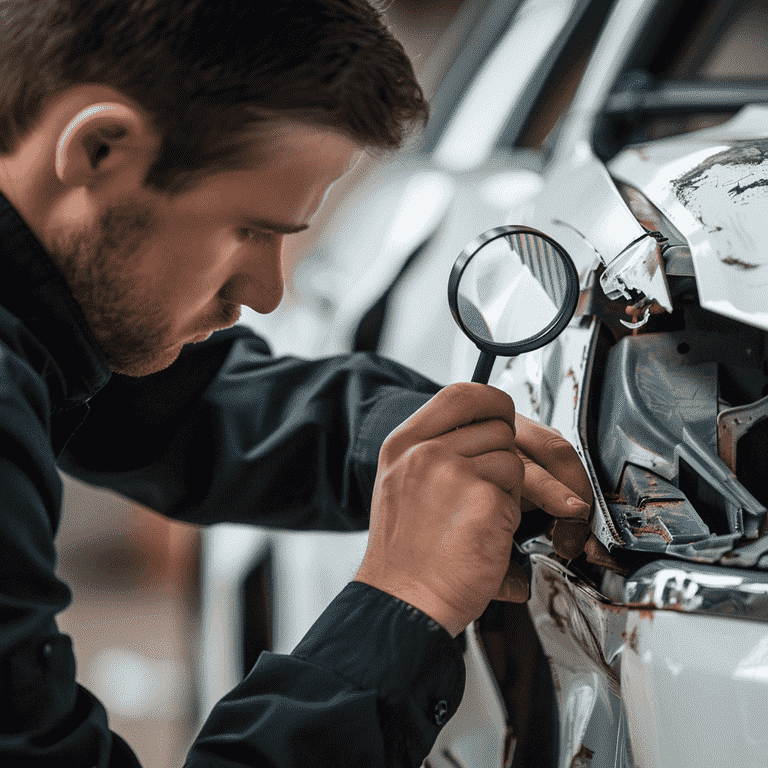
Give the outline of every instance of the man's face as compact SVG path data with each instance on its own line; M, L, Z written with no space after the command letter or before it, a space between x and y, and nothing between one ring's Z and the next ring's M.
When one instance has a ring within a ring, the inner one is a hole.
M359 145L333 131L291 124L270 139L266 160L254 168L213 174L185 193L171 198L143 190L105 205L96 227L59 228L49 247L114 371L135 376L147 375L167 367L176 359L185 343L204 340L214 331L236 323L243 303L259 313L269 313L279 305L283 291L281 252L285 234L306 228L333 182L355 165L361 153Z

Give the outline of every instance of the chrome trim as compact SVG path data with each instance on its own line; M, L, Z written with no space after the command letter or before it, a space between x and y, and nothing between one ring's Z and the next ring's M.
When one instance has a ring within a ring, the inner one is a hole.
M668 560L659 560L642 567L625 582L623 601L612 599L586 583L566 566L553 559L554 551L549 541L541 536L523 543L522 547L530 556L533 565L557 572L562 579L591 599L612 609L641 610L662 610L768 623L768 572L745 571L713 566L694 565ZM624 580L617 576L619 584Z
M659 610L672 610L680 612L762 622L768 622L768 573L738 571L733 569L683 564L677 561L659 560L644 566L628 580L625 589L625 603L632 608L646 607Z

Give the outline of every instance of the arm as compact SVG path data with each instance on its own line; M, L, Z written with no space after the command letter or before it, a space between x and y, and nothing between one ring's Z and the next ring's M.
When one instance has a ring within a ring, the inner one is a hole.
M291 655L264 654L249 675L216 707L190 754L188 766L273 766L316 765L365 766L418 765L429 750L442 724L435 721L435 708L442 700L449 703L443 718L454 714L463 694L464 668L460 649L447 632L422 613L378 589L355 583L343 590ZM138 765L127 744L110 732L104 706L75 680L76 668L71 639L58 631L54 617L72 600L68 587L56 577L54 539L60 516L62 489L51 444L48 394L42 376L25 357L34 358L25 347L36 343L27 336L10 347L0 342L0 538L3 556L0 562L0 765Z
M44 363L46 354L20 325L0 330L0 409L0 583L0 765L105 765L113 742L104 708L89 692L75 683L75 661L70 638L58 631L54 615L68 606L72 596L67 586L56 577L54 539L60 516L62 490L50 442L48 394L42 378L28 360Z
M441 387L405 367L366 352L312 361L272 356L266 343L246 327L239 326L214 334L207 342L187 346L177 362L161 373L139 379L116 375L90 402L91 412L58 459L63 470L91 484L109 487L166 515L196 523L238 522L302 530L365 530L379 452L386 435L426 402Z
M248 676L216 705L191 749L185 768L256 766L318 768L352 766L378 768L422 765L444 723L456 712L464 692L465 670L459 643L431 618L401 600L356 580L344 588L288 657L264 652Z

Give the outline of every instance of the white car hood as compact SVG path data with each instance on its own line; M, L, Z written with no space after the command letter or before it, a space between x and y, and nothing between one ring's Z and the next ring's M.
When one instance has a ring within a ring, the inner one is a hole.
M608 166L612 176L638 189L664 214L688 241L692 257L701 306L711 311L768 331L768 106L751 106L743 109L730 121L714 128L628 148L620 153Z

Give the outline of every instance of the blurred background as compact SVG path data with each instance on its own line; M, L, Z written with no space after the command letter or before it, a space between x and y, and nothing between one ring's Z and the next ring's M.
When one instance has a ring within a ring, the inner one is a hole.
M59 573L72 589L74 602L59 618L60 629L73 637L78 665L78 681L97 695L108 709L111 728L127 740L146 768L179 767L211 704L200 682L202 531L194 526L177 523L115 495L64 477L65 489L64 513L58 535ZM391 27L410 55L425 93L430 96L442 69L441 42L464 0L395 0L386 8ZM291 278L293 265L313 249L313 234L328 220L338 202L369 174L377 161L368 157L350 178L346 178L333 190L310 233L290 237L285 254L286 292L276 322L301 311ZM329 594L322 596L317 611L332 598L335 588L331 585ZM266 578L264 570L255 569L252 579ZM263 634L271 634L271 628L263 627ZM290 333L281 340L289 344ZM292 642L284 635L284 645Z

